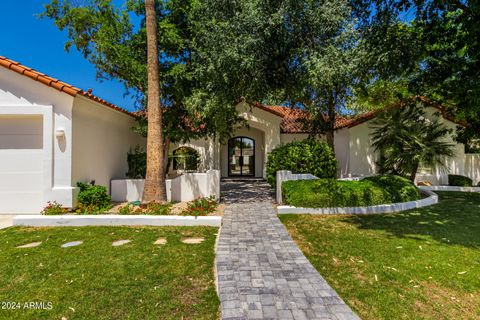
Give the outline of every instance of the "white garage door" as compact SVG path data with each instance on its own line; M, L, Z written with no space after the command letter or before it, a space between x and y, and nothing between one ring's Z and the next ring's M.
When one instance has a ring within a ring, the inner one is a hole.
M43 122L41 116L10 116L0 115L0 213L38 213L41 209L43 205L43 195L42 191L43 179L42 163L43 157Z

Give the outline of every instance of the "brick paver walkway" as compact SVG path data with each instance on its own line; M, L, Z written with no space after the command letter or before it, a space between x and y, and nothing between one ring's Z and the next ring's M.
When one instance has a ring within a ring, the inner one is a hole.
M218 285L223 319L359 319L314 268L295 244L278 218L271 201L266 201L264 193L258 197L252 196L249 202L243 200L236 204L227 187L222 190L229 201L226 207L217 249L217 263Z

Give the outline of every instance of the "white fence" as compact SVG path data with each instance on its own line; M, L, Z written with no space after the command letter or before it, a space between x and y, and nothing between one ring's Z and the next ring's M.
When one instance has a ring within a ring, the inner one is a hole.
M205 173L186 173L173 179L166 180L167 198L168 201L190 201L199 198L213 196L218 200L220 197L220 170L209 170ZM141 200L144 187L144 179L121 179L111 181L111 192L112 200L118 202L128 201L128 202Z

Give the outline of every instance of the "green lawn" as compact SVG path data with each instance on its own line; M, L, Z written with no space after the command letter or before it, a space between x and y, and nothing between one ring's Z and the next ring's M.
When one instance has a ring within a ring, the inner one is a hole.
M440 196L440 203L434 206L389 215L344 216L281 215L281 219L298 245L317 269L362 319L480 319L480 194L448 192L437 192Z
M216 319L219 315L219 303L214 286L214 245L218 228L204 227L183 228L167 227L158 228L148 227L137 228L119 227L61 227L57 228L13 228L0 230L0 303L10 302L21 303L21 309L7 310L0 305L0 319L86 319ZM53 310L31 310L23 308L25 302L52 302ZM199 244L184 244L180 240L185 237L204 237L205 241ZM21 250L15 246L43 240L42 246ZM60 248L61 243L83 240L83 245L67 248ZM119 247L112 247L112 240L129 239L134 241ZM167 244L159 246L152 243L161 236L167 238Z

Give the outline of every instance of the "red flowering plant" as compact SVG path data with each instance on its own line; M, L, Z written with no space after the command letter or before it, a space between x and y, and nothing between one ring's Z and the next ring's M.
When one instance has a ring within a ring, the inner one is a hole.
M209 196L211 197L208 197L196 199L192 201L187 204L187 207L183 212L184 215L200 216L205 216L215 211L218 205L218 204L215 200L214 196Z
M41 212L41 213L45 215L61 215L67 213L68 213L69 210L67 208L63 208L61 204L60 204L55 201L52 202L48 201L46 208L45 206Z

